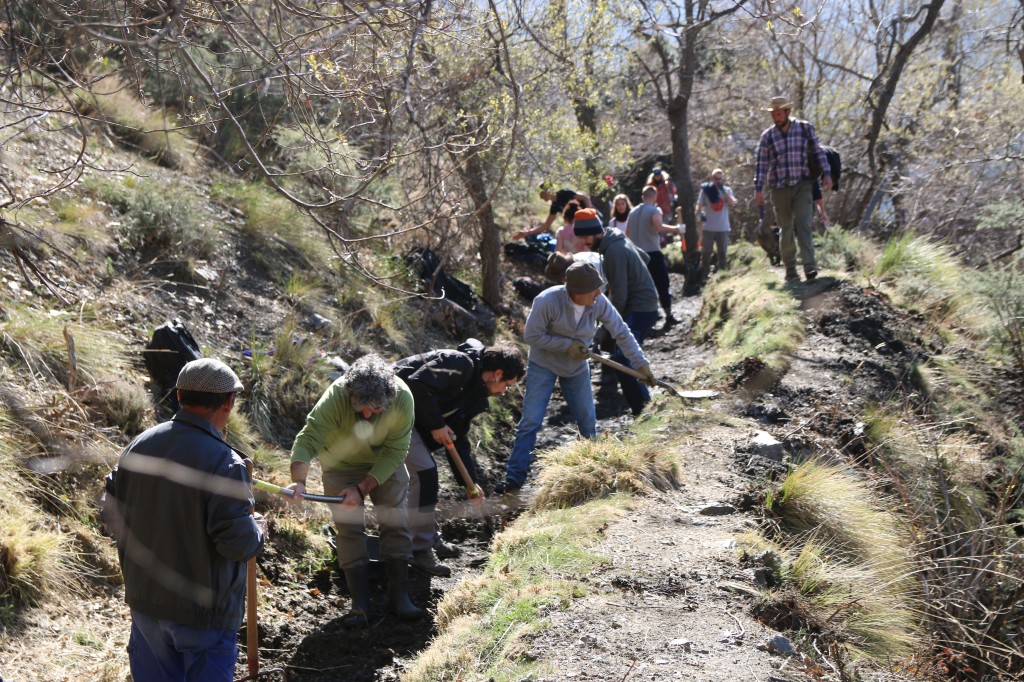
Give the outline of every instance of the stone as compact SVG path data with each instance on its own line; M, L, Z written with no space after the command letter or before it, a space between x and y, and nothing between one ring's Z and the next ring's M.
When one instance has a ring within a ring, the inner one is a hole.
M764 431L758 431L751 441L749 448L751 453L774 461L781 462L783 457L784 451L783 444L768 433Z

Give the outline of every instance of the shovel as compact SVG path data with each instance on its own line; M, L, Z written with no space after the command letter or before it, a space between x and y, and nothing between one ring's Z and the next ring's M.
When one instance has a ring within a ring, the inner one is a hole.
M720 391L712 390L682 390L665 381L657 380L656 384L678 398L685 400L703 399L712 398L718 395ZM644 382L645 378L640 372L633 369L597 353L590 352L589 356L591 359L638 379Z

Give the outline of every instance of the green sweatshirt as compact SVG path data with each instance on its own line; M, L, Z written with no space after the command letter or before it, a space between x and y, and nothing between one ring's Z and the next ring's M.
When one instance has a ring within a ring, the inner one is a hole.
M380 483L388 479L404 461L408 452L415 413L413 395L405 383L398 379L399 391L386 409L369 420L364 420L353 410L347 391L339 381L332 383L309 413L304 426L295 438L290 459L308 464L319 455L323 471L343 471L370 467L369 474Z

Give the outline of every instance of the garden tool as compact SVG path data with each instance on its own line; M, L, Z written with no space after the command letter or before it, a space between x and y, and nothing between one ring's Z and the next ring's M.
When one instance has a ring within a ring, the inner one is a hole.
M720 391L714 390L682 390L664 381L659 380L655 383L680 399L687 400L712 398L718 395ZM589 357L594 360L643 381L644 377L641 373L633 369L597 353L590 352Z

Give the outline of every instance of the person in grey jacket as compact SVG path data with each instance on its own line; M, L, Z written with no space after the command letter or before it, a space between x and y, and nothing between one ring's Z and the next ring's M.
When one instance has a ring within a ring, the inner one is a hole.
M587 209L577 212L574 228L575 233L588 248L602 255L604 275L608 281L607 296L626 324L637 343L641 346L658 319L658 295L652 276L647 267L649 256L629 240L622 231L616 228L605 228L596 215L588 214ZM646 387L633 377L622 372L616 372L616 377L621 387L623 395L634 416L641 413L645 404L650 401L650 394ZM617 348L611 357L616 361L630 367L630 362L621 349Z
M515 492L524 484L533 459L533 450L557 379L582 436L592 439L596 434L596 418L588 363L589 349L600 322L608 330L635 368L645 376L647 383L654 386L655 378L648 361L620 315L600 290L603 280L595 267L591 263L575 262L567 269L565 284L547 289L535 298L525 326L524 339L529 347L522 415L516 431L515 441L507 463L506 480L495 487L497 492Z
M132 621L128 647L130 667L134 680L161 681L207 680L228 682L233 679L237 650L237 633L243 619L246 579L246 561L262 550L266 527L250 513L254 504L246 463L221 438L241 382L227 364L206 358L186 363L175 383L181 408L171 420L141 433L121 455L116 472L111 477L113 498L105 512L111 520Z

